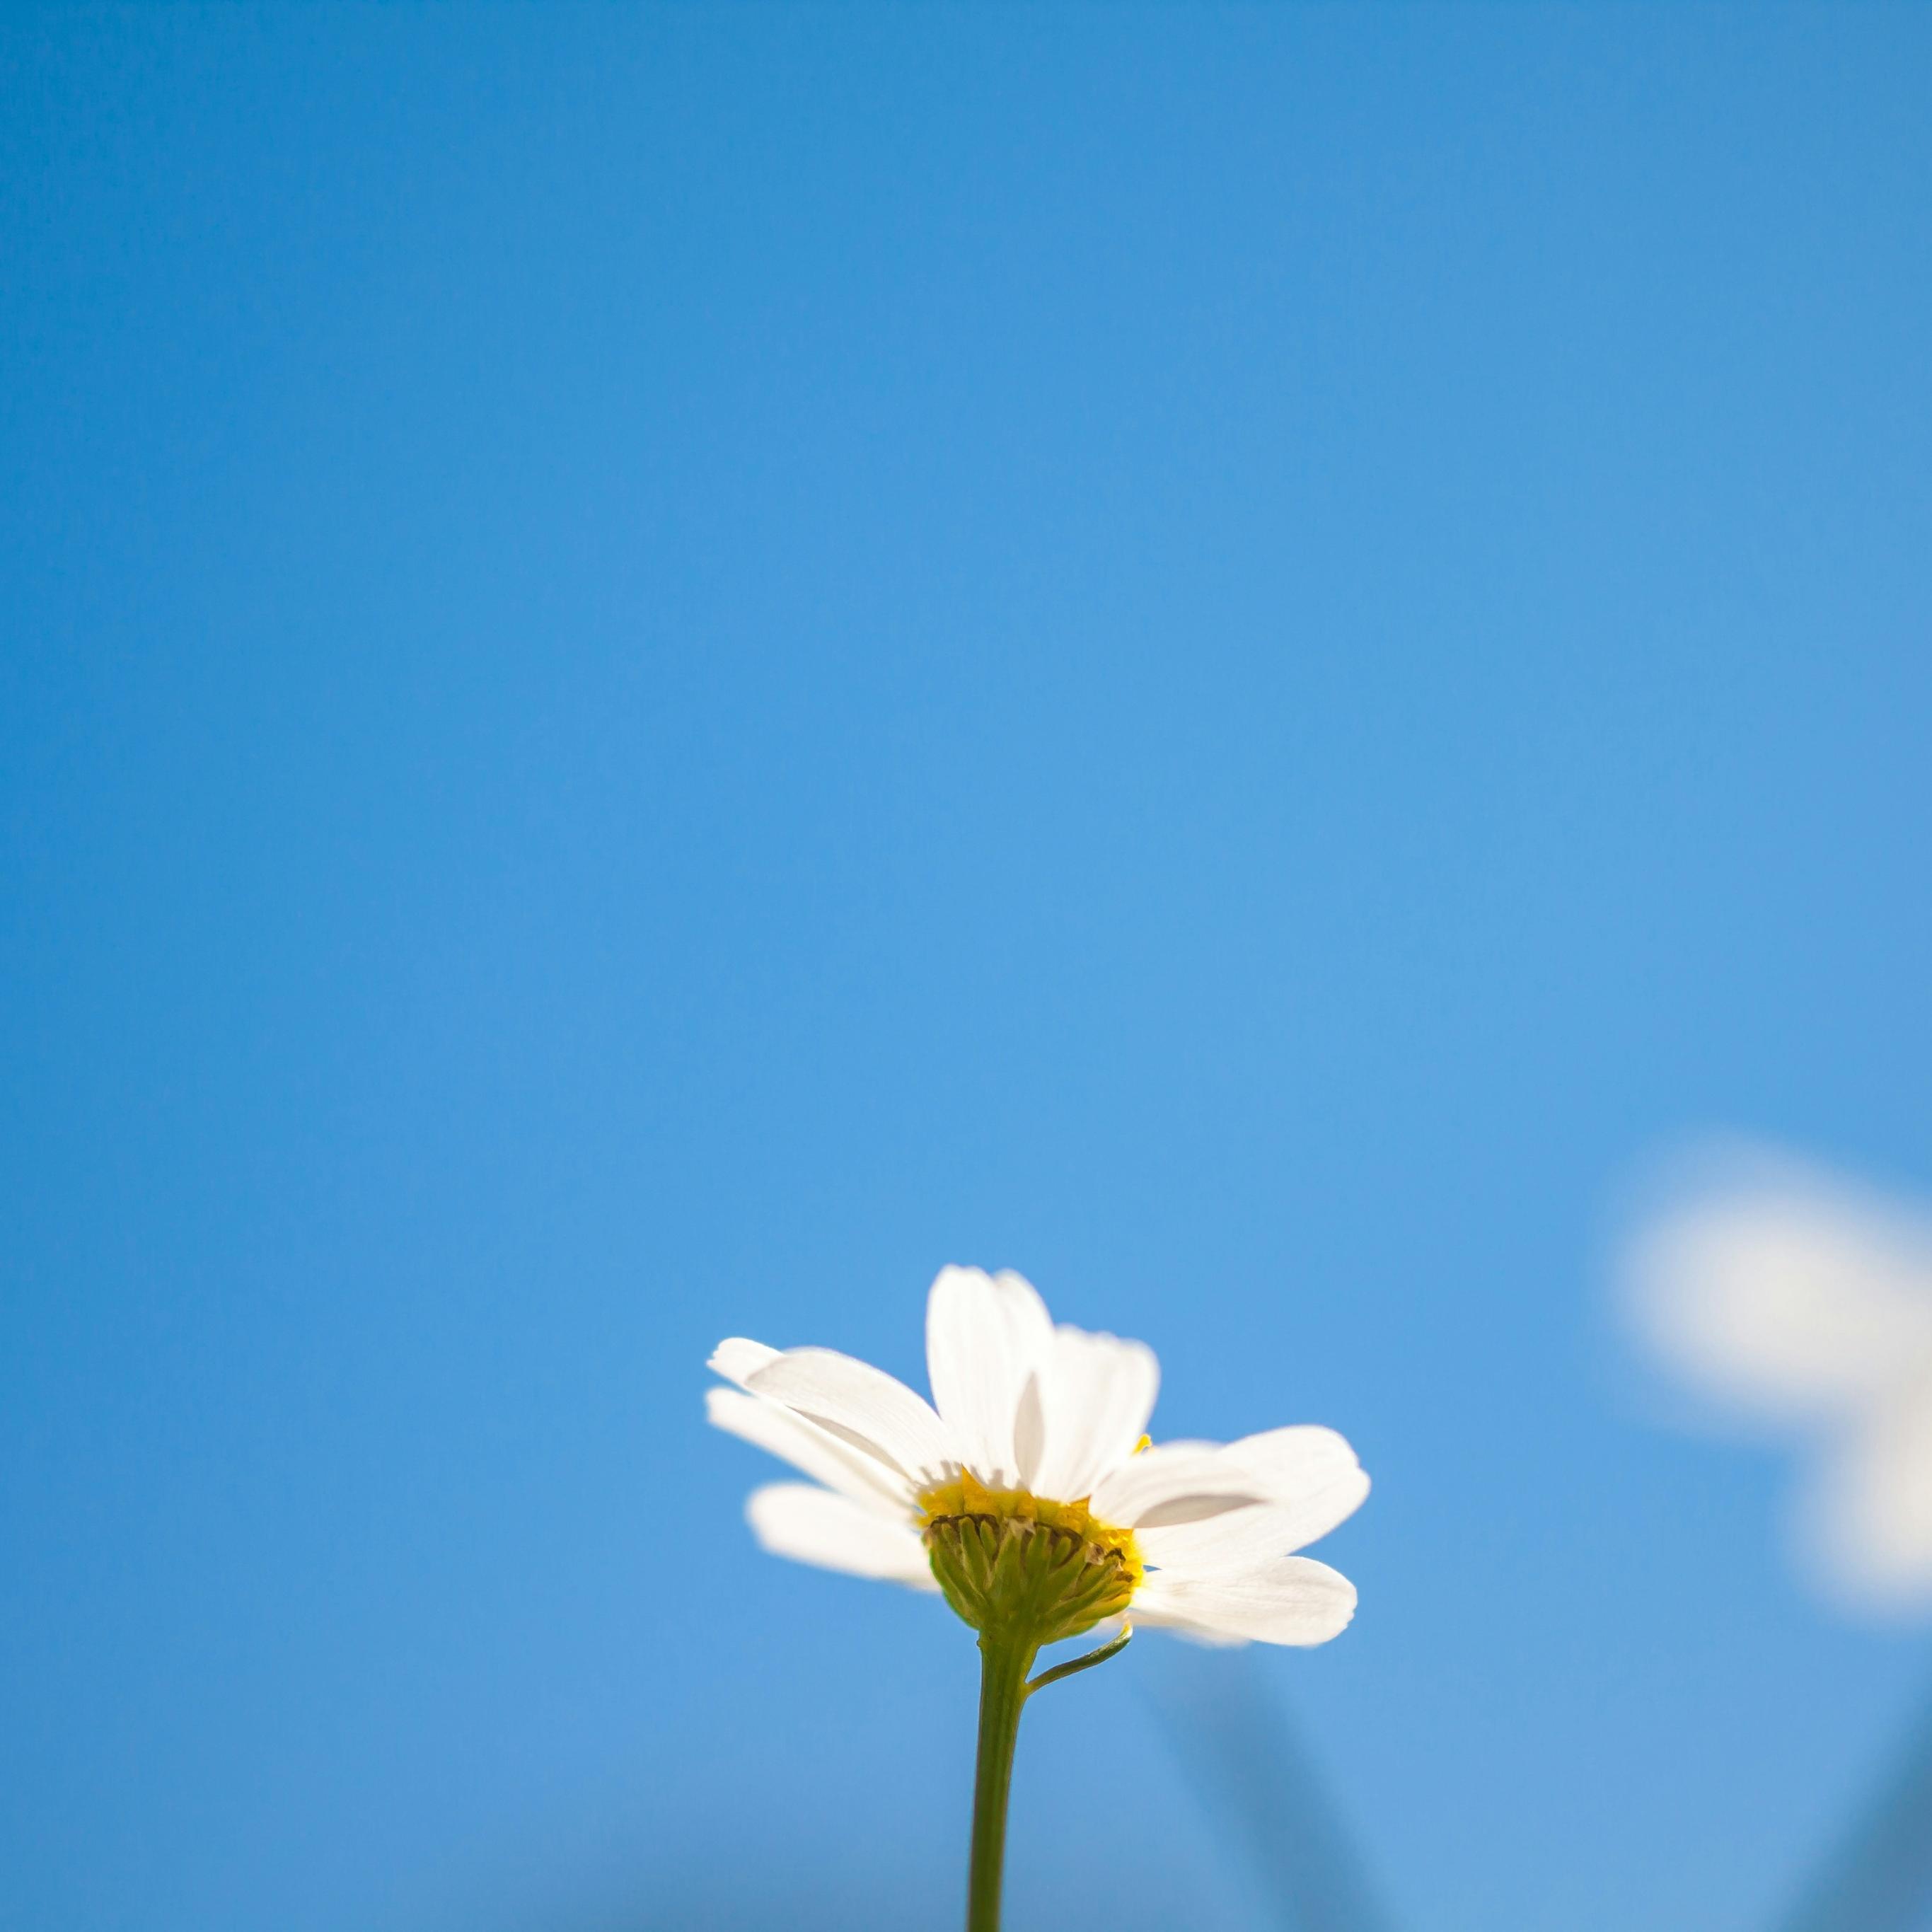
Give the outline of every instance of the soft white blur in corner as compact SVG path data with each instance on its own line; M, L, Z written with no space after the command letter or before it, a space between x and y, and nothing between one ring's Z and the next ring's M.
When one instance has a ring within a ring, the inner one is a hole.
M1709 1148L1676 1162L1626 1232L1619 1272L1624 1304L1642 1340L1679 1381L1736 1419L1753 1419L1802 1438L1804 1470L1796 1526L1807 1572L1837 1601L1870 1610L1932 1609L1932 1214L1792 1158L1755 1147Z

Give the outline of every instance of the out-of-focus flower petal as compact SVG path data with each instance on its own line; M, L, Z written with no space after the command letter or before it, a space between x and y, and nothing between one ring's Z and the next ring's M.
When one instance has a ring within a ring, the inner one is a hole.
M1715 1170L1708 1185L1688 1190L1640 1228L1624 1256L1630 1300L1640 1330L1662 1358L1695 1386L1731 1405L1776 1418L1818 1418L1858 1408L1932 1355L1932 1231L1886 1203L1792 1164L1755 1160Z
M1840 1600L1883 1608L1932 1606L1932 1218L1786 1156L1735 1149L1681 1168L1673 1191L1638 1225L1623 1255L1625 1298L1641 1336L1683 1382L1725 1409L1801 1432L1809 1460L1801 1520L1803 1552L1817 1582Z

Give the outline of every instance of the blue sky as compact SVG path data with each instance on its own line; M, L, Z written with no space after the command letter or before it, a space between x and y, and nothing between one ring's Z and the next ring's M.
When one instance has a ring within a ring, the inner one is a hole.
M915 1375L924 1286L946 1260L1022 1268L1067 1318L1145 1336L1164 1360L1163 1434L1331 1422L1359 1445L1377 1493L1322 1552L1359 1582L1359 1622L1330 1648L1262 1660L1408 1929L1762 1927L1847 1814L1932 1681L1924 1633L1838 1623L1800 1594L1778 1546L1780 1461L1658 1432L1604 1304L1605 1231L1633 1172L1684 1132L1734 1126L1905 1185L1932 1184L1927 983L1932 16L1918 8L850 7L14 10L0 28L0 784L4 786L5 1343L0 1357L0 1831L10 1929L603 1932L620 1925L950 1926L962 1870L974 1655L933 1605L762 1558L738 1514L760 1460L700 1424L703 1355L724 1333L833 1344ZM1119 1925L1254 1932L1258 1898L1168 1746L1153 1700L1174 1659L1151 1637L1028 1719L1012 1847L1012 1932L1079 1906Z

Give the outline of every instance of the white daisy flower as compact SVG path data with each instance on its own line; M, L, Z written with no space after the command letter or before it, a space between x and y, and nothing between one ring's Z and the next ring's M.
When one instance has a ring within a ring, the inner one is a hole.
M1159 1385L1156 1358L1143 1343L1054 1324L1035 1288L1018 1274L948 1267L931 1288L926 1328L931 1404L884 1371L818 1347L781 1352L741 1338L721 1343L710 1366L736 1386L707 1393L712 1422L791 1463L814 1481L761 1487L748 1499L748 1518L765 1549L824 1568L938 1592L975 1629L1022 1629L1032 1644L1049 1642L1120 1617L1216 1643L1316 1644L1339 1634L1354 1615L1355 1588L1328 1565L1293 1553L1334 1528L1359 1507L1370 1486L1348 1444L1331 1429L1285 1426L1226 1444L1181 1441L1150 1446L1145 1432Z

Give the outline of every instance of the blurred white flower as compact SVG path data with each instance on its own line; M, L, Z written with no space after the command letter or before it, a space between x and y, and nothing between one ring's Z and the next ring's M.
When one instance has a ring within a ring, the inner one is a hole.
M1370 1483L1343 1438L1318 1426L1282 1428L1225 1445L1186 1441L1150 1448L1144 1432L1156 1400L1158 1364L1144 1344L1052 1323L1040 1296L1020 1276L949 1267L934 1282L928 1305L927 1349L933 1404L878 1369L832 1350L778 1351L743 1339L722 1342L710 1365L737 1387L708 1392L712 1422L790 1462L816 1482L763 1487L748 1499L748 1520L766 1549L809 1564L943 1593L964 1618L982 1629L1025 1592L1025 1610L1053 1640L1124 1614L1213 1642L1312 1645L1335 1636L1352 1619L1357 1592L1335 1570L1292 1552L1331 1530L1360 1505Z
M1624 1255L1628 1304L1642 1335L1687 1382L1731 1412L1803 1436L1808 1454L1798 1522L1802 1552L1820 1582L1840 1599L1877 1606L1932 1606L1932 1216L1784 1156L1733 1149L1681 1171L1666 1198L1640 1222Z

